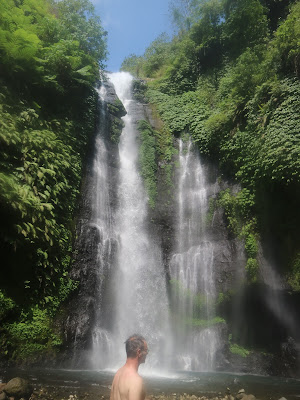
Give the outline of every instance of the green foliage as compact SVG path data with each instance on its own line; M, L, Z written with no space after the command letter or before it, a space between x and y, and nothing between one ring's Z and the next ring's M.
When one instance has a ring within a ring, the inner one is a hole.
M224 0L223 4L224 8L225 20L221 35L224 46L227 52L230 57L235 57L241 54L246 49L258 44L263 43L268 33L268 27L267 18L265 14L265 11L259 0Z
M272 54L276 61L280 62L281 67L284 71L288 71L294 73L299 77L300 69L300 54L299 50L300 44L300 29L299 25L300 17L300 5L298 1L297 3L292 6L290 14L287 17L285 21L281 24L276 32L275 37L272 44L274 50L273 54Z
M59 18L63 26L62 31L66 38L74 40L79 42L79 46L83 53L89 56L91 61L98 63L101 63L101 67L103 67L102 63L107 54L106 45L106 33L103 29L99 17L95 15L95 9L92 3L88 0L62 0L57 3L57 9L59 14Z
M144 54L143 73L148 77L153 77L158 70L160 70L163 65L168 62L171 57L171 45L169 42L169 37L164 33L154 40L151 44L146 50Z
M106 54L106 33L102 28L99 18L94 13L94 6L87 0L65 0L54 3L44 0L26 0L16 3L12 0L0 4L0 10L2 17L0 23L0 53L3 64L3 73L5 77L13 82L16 77L29 84L33 83L48 87L53 86L65 91L72 85L82 84L87 82L94 83L98 77L99 63L102 68Z
M299 100L299 94L300 86L298 81L292 78L287 78L279 82L266 83L257 88L256 93L247 106L248 110L248 122L244 130L237 130L234 136L223 145L222 152L226 153L226 160L234 160L236 175L246 186L255 186L267 181L276 181L284 185L288 185L294 182L299 182L299 129L299 115L297 111L300 105Z
M218 295L218 297L216 303L217 306L221 306L224 302L226 302L230 301L231 298L234 293L234 291L232 290L230 290L224 293L220 292Z
M227 225L231 233L236 237L241 229L241 217L239 213L239 208L238 204L237 197L231 194L229 189L224 190L226 191L220 192L219 197L217 201L218 206L223 208L224 210Z
M111 118L110 116L110 138L113 143L119 143L119 139L124 125L123 121L116 117L112 116Z
M257 280L257 274L259 265L256 258L258 253L258 242L257 223L256 219L251 217L255 203L254 196L248 189L244 188L234 195L230 193L230 190L228 189L220 193L216 204L224 209L225 216L229 230L234 236L238 236L239 238L244 240L245 246L245 251L248 259L245 267L249 281L253 283Z
M142 56L138 56L134 54L131 54L123 60L120 70L122 71L126 71L130 73L135 77L138 78L142 75L143 75L142 68L143 62L144 60Z
M194 21L196 14L196 8L200 1L194 0L189 0L185 1L179 0L174 0L170 2L170 8L169 13L170 11L171 20L175 28L182 33L189 30L191 26L192 21Z
M35 306L27 313L21 313L20 321L11 323L6 323L3 327L6 332L7 338L5 343L4 350L10 348L14 349L12 354L12 358L17 361L24 361L22 360L31 361L36 360L46 353L45 352L51 353L62 344L61 340L52 330L51 325L51 321L46 311Z
M6 358L34 358L34 352L42 353L59 344L59 340L53 332L51 320L70 292L76 288L76 284L67 277L70 266L74 226L73 220L87 146L95 130L97 119L96 113L98 96L94 86L99 77L99 65L103 67L106 51L106 38L99 19L95 16L93 5L87 0L65 0L58 2L43 0L29 0L17 1L9 0L0 3L0 43L1 71L0 108L0 217L1 227L0 232L2 267L0 283L0 311L1 340Z
M162 124L157 131L152 129L148 122L141 120L139 123L138 128L141 134L140 159L141 172L149 198L149 204L151 208L154 208L157 194L157 178L158 168L160 171L162 183L164 182L164 190L170 191L172 184L173 162L172 158L175 151L173 144L173 138L169 130ZM157 114L155 109L153 109L153 115L156 115L157 122L159 120L159 115Z
M258 248L257 241L253 233L250 233L246 236L245 241L245 248L247 256L252 259L256 257L258 252Z
M141 136L140 155L139 159L141 168L141 174L144 180L145 187L147 191L149 199L149 204L151 208L154 208L157 194L156 171L157 171L156 156L156 146L154 133L150 125L144 120L140 120L138 126Z
M119 143L119 139L122 132L123 126L124 128L124 123L121 117L127 114L122 102L118 98L117 97L112 105L112 103L108 103L107 105L107 109L109 113L109 127L108 127L110 135L110 138L113 143Z
M145 82L141 80L137 79L136 78L133 82L132 87L133 95L135 100L139 102L146 102L146 100L145 96L147 87Z
M259 266L257 260L253 258L248 258L245 269L246 269L248 279L251 283L255 283L257 280L257 275Z
M244 358L246 358L251 352L245 348L235 343L232 343L232 334L229 334L229 339L228 337L229 343L229 349L232 354L235 354L240 356Z
M289 284L294 291L299 292L300 290L300 253L298 253L293 259L291 265L290 271L288 275L287 280Z
M216 201L215 197L211 197L209 200L209 204L208 211L206 216L206 220L207 224L211 224L213 220L214 215L216 210Z
M244 358L246 358L250 353L250 351L241 346L237 344L230 344L230 352L234 354L238 355Z
M15 305L14 301L10 298L6 297L4 293L0 290L0 320L7 316L8 313L13 309L14 309Z
M182 95L174 96L162 93L153 89L149 89L147 93L150 102L156 104L160 116L166 123L171 132L175 134L189 129L193 130L194 135L196 136L196 132L194 132L208 114L208 108L206 104L203 104L202 99L197 92L187 92Z

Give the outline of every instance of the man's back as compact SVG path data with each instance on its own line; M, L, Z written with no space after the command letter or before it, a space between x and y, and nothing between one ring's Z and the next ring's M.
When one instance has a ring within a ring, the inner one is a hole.
M111 392L110 400L145 400L145 392L142 379L138 374L136 370L126 365L118 370L113 380Z

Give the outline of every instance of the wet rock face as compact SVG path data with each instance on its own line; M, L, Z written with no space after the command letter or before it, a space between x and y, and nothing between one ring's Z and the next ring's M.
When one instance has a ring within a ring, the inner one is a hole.
M122 103L117 96L114 89L113 85L108 81L103 84L106 92L105 97L105 101L101 105L106 115L106 125L103 131L104 137L111 143L116 145L118 144L121 133L124 126L123 122L121 118L126 115L126 111Z

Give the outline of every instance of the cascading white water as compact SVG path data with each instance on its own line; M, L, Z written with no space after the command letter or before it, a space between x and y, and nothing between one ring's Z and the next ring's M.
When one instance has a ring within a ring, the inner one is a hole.
M105 306L103 296L105 282L111 273L113 250L117 243L110 203L110 199L108 187L108 154L104 138L104 130L106 126L106 115L103 107L101 107L101 121L100 128L95 141L95 153L92 172L93 176L94 187L92 203L92 212L90 225L98 230L99 235L97 257L95 261L98 271L97 292L96 294L98 306L96 314L96 322L93 332L93 348L92 363L94 367L99 365L99 354L101 354L101 365L106 365L109 359L110 348L109 333L105 328L106 324L103 320L103 311ZM102 103L104 102L106 94L106 90L103 85L99 90L99 96Z
M96 360L98 352L98 363L93 363L100 368L118 368L124 361L125 357L124 342L128 336L134 333L140 333L147 339L150 351L147 361L147 367L159 369L163 367L161 360L166 360L170 342L169 335L169 316L165 274L162 261L161 250L151 238L147 230L147 197L138 168L139 148L135 123L136 104L131 98L131 90L132 76L127 73L113 73L108 76L127 111L127 115L123 118L125 125L120 139L119 148L120 165L118 189L118 208L115 219L115 231L118 238L118 252L116 269L110 273L110 289L112 300L114 304L114 313L110 317L109 329L98 329L94 343L94 355Z
M198 156L193 149L191 141L185 143L180 140L179 145L179 159L180 163L179 174L178 209L179 217L177 229L177 249L170 262L170 271L172 280L173 304L176 336L177 364L187 370L213 370L215 353L218 346L218 338L217 331L212 327L202 328L214 317L212 305L215 299L215 289L213 272L214 246L205 236L205 227L208 208L208 201L203 167Z

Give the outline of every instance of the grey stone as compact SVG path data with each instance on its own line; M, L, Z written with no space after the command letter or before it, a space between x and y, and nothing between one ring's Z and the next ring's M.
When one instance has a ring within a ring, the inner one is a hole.
M22 398L27 399L32 395L33 389L29 382L29 381L26 380L22 378L16 377L9 381L3 389L3 390L6 394L9 397L13 397L17 400Z

